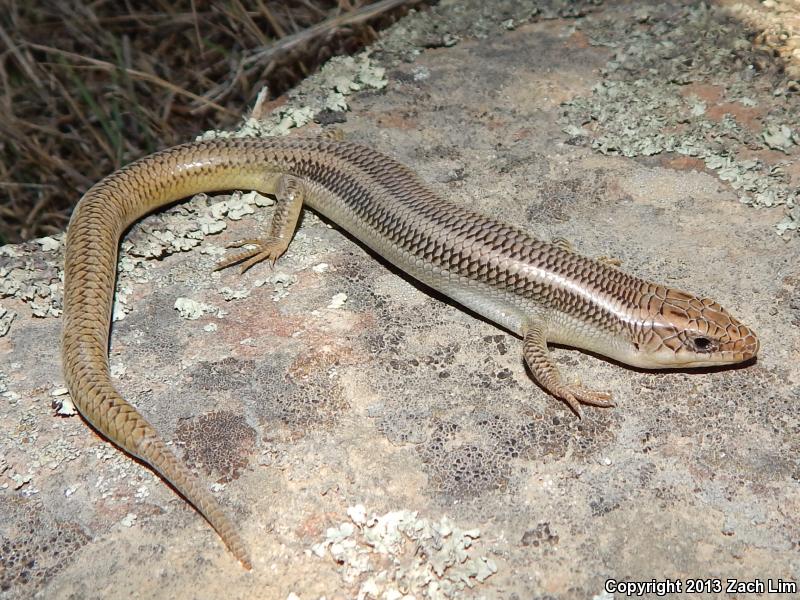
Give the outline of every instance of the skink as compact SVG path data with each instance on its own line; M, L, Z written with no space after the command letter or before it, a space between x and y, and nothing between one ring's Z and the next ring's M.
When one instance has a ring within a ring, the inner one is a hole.
M240 242L254 247L224 261L218 268L241 263L243 271L263 259L273 263L287 248L304 204L342 227L375 252L415 278L522 338L522 353L535 380L552 395L563 400L579 415L579 403L611 407L611 394L564 382L546 344L557 343L591 351L630 365L647 368L687 368L738 363L756 356L759 346L757 335L714 301L649 282L625 273L607 261L590 259L574 252L568 243L540 241L514 225L505 224L437 196L408 167L368 147L335 139L221 139L185 144L145 157L106 177L87 192L74 210L68 229L65 262L62 352L65 378L73 400L83 417L114 444L147 463L174 487L207 519L236 557L249 570L251 563L240 535L212 495L166 445L153 427L116 391L110 377L107 351L120 237L132 223L153 210L196 193L248 188L276 196L275 214L266 237Z

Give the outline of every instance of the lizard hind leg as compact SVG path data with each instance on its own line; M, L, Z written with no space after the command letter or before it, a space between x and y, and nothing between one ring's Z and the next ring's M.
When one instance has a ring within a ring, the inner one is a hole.
M575 253L576 251L574 244L565 238L561 237L556 237L551 239L551 243L557 247L567 252ZM621 266L621 260L615 257L601 256L596 258L597 261L606 265L617 267Z
M227 245L228 248L239 248L245 246L254 246L255 248L237 254L218 263L214 270L220 270L240 263L240 273L243 273L256 264L266 259L272 267L277 260L287 249L296 229L306 191L305 183L302 179L289 175L282 175L278 182L275 194L276 199L275 210L267 237L246 239L240 240Z

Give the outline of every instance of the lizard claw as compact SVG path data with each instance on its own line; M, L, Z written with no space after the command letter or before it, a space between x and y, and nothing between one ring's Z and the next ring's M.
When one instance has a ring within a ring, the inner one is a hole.
M612 394L605 392L601 392L586 388L579 385L567 385L558 390L556 395L565 401L578 418L582 418L582 414L580 408L580 404L585 404L605 408L613 407Z
M221 270L233 265L241 263L240 270L240 274L244 273L254 265L265 260L273 268L277 260L283 253L287 247L280 241L269 239L244 239L229 244L225 247L232 248L237 248L249 245L255 246L253 250L248 250L221 261L214 268L215 271Z

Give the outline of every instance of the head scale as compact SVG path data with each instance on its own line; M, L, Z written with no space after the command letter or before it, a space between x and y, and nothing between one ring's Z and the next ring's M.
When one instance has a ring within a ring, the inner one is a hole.
M682 291L649 284L639 303L641 320L635 326L633 341L637 350L639 366L650 368L679 368L713 366L743 362L756 356L760 344L755 333L727 312L722 306L708 298L698 298Z

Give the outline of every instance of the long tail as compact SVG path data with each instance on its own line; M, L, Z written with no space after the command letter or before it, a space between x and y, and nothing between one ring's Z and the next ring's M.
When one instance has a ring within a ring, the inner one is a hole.
M264 175L264 164L256 165L257 160L242 141L191 144L174 148L143 159L111 175L89 190L76 208L69 226L65 259L64 310L62 345L64 375L74 403L84 418L113 443L147 463L182 494L208 521L231 551L247 569L252 566L239 533L213 496L168 448L148 421L120 396L111 383L107 354L110 322L116 274L117 252L120 236L131 223L150 211L181 198L200 192L235 188L260 189Z

